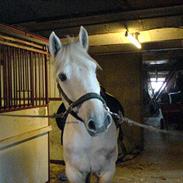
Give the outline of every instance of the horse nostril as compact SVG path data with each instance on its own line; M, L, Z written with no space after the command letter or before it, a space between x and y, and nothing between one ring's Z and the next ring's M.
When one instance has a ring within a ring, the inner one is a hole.
M92 130L96 130L95 122L92 120L91 119L88 123L88 128Z
M107 127L109 127L112 121L111 116L108 114L107 113L106 122L105 120L106 126Z

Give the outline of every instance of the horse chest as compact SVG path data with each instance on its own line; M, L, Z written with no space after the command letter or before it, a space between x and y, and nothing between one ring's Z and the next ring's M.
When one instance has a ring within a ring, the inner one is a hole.
M85 148L80 148L73 146L69 147L71 148L66 148L65 152L66 156L66 161L67 161L75 167L82 171L86 171L91 172L89 171L96 172L100 172L101 168L102 170L106 163L106 162L110 162L111 160L115 159L116 149L115 147L110 149L106 149L105 147L100 147L96 148L96 147L92 149L92 145L90 146L85 146Z
M71 127L69 127L69 130L65 129L66 130L64 136L64 155L66 163L67 161L74 166L81 170L87 171L98 172L105 166L106 162L110 162L110 161L115 159L116 157L116 148L115 143L111 143L110 140L115 141L115 137L114 139L112 138L108 139L105 135L101 138L102 137L93 137L89 136L87 132L86 133L82 131L83 132L77 133L79 132L75 129L71 136L71 134L70 134L72 130L71 131Z

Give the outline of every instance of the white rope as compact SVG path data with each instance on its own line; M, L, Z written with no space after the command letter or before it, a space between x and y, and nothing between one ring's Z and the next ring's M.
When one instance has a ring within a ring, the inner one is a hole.
M4 114L0 113L0 116L9 117L22 117L27 118L25 117L32 118L62 118L63 116L63 114L59 114L49 115L23 115L19 114L21 115L17 114Z
M124 122L130 125L132 125L140 127L148 130L151 131L159 133L161 133L177 136L182 136L183 138L183 134L179 132L175 131L177 132L173 131L160 129L150 125L141 124L141 123L134 121L126 117L123 117L122 120L122 122Z

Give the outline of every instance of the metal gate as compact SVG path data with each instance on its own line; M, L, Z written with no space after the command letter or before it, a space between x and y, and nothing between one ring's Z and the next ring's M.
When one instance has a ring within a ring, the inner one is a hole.
M48 100L48 96L47 81L48 83L47 74L47 51L45 42L40 42L42 41L37 42L37 40L29 37L29 40L26 41L27 37L17 38L16 34L12 35L5 30L4 25L2 30L0 28L0 96L1 100L0 101L0 112L16 110L24 108L43 106L47 104Z

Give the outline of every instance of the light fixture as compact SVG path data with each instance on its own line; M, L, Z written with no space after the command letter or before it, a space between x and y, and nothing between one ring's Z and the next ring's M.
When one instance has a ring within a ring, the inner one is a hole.
M127 31L126 31L125 35L132 44L134 45L139 49L140 49L142 48L141 43L138 41L137 36L138 38L138 33L135 33L135 36L131 34Z

